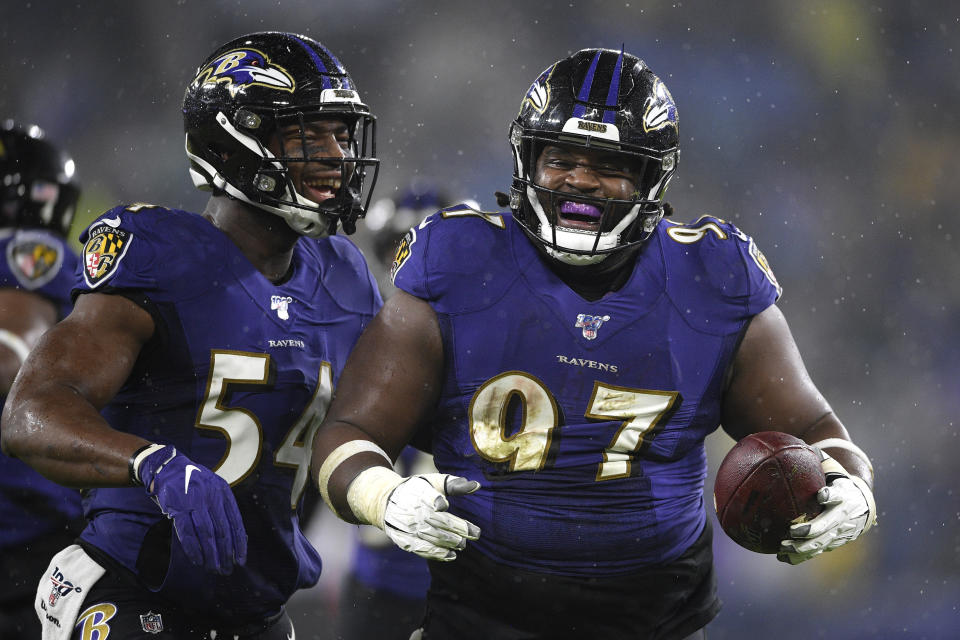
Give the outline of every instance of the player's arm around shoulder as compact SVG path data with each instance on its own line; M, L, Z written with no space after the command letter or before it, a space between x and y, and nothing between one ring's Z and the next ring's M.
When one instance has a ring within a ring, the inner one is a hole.
M133 451L148 443L141 438L113 430L98 412L117 392L129 375L142 347L153 334L155 322L147 312L123 296L92 293L80 295L70 315L43 335L24 362L5 404L0 429L4 452L25 461L51 480L72 487L122 486L129 485L128 461Z
M435 405L443 382L443 351L438 320L428 303L401 290L390 298L358 340L339 380L335 396L313 442L312 474L326 503L340 518L353 523L372 524L381 529L401 548L434 560L455 559L455 549L462 549L468 540L480 535L476 526L446 512L448 496L472 492L479 484L444 474L421 474L405 478L394 472L391 464Z
M772 305L752 318L736 354L726 382L721 411L721 421L725 431L737 440L749 434L764 431L782 431L800 438L820 450L827 484L818 494L818 501L825 507L820 516L805 524L793 525L790 540L785 540L778 559L795 564L839 547L857 538L874 524L877 512L873 492L873 468L867 455L852 441L848 432L808 374L785 317L776 305Z

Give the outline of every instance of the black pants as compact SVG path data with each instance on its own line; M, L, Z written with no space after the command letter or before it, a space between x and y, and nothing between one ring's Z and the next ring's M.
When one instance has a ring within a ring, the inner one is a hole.
M423 620L425 603L423 598L406 598L388 591L371 589L351 576L345 580L343 591L340 595L340 604L335 636L336 640L408 640L412 632L421 626Z
M72 526L44 537L32 540L20 549L5 549L0 552L0 638L39 638L41 634L41 626L34 608L38 585L46 570L51 558L65 547L73 543L80 527Z
M496 638L500 640L555 640L593 638L616 640L680 640L694 634L716 616L720 608L713 566L711 525L709 520L699 539L674 562L629 575L597 578L577 578L529 572L498 564L467 547L452 563L429 562L432 582L428 597L424 631L424 640L463 640Z
M136 581L128 571L88 545L83 545L86 551L105 568L106 572L86 594L72 638L78 640L109 636L109 640L208 640L213 637L220 639L255 640L287 640L294 636L293 623L284 610L262 621L243 625L188 615L175 605L162 599Z

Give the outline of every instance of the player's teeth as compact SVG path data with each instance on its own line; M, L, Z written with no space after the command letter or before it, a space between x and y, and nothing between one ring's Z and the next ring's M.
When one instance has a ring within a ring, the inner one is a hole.
M322 179L320 180L307 181L307 185L314 188L328 186L335 190L340 188L340 180L330 179Z

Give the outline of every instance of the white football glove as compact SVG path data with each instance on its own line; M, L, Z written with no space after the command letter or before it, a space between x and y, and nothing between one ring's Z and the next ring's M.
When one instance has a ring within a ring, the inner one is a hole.
M870 528L876 522L876 506L872 491L864 480L859 477L848 474L841 465L829 455L818 449L823 457L821 462L828 484L817 492L817 501L825 507L819 516L805 523L790 526L790 538L782 541L777 557L781 561L795 565L810 559L822 553L834 550L856 539Z
M445 496L457 496L471 493L480 487L478 482L447 474L434 473L411 476L405 479L390 493L384 513L384 531L391 540L401 548L426 558L435 560L448 561L456 558L456 550L464 550L467 540L477 540L481 531L476 525L447 512L449 504Z
M462 477L438 473L420 474L404 478L386 467L368 468L356 477L349 487L347 498L353 512L362 520L378 527L400 548L431 560L448 561L456 559L456 551L465 548L467 540L477 540L481 530L474 524L447 512L450 504L445 497L464 495L474 492L480 487L479 483Z

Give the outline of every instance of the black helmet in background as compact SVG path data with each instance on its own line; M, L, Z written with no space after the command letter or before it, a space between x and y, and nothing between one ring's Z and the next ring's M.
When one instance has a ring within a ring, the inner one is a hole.
M0 127L0 228L40 228L50 230L64 237L68 234L75 211L80 192L76 179L74 162L69 155L46 140L44 132L36 125L20 125L11 120L5 120Z

